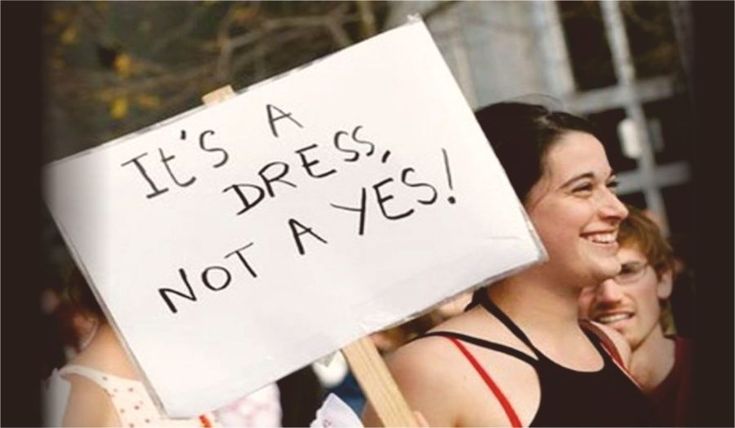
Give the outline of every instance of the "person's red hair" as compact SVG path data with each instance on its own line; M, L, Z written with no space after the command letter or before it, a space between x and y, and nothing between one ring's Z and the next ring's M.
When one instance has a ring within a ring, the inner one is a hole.
M635 248L641 252L656 272L659 279L667 272L675 273L675 259L673 249L655 222L645 215L643 211L633 206L627 205L629 213L627 218L622 221L619 227L618 242L621 247Z

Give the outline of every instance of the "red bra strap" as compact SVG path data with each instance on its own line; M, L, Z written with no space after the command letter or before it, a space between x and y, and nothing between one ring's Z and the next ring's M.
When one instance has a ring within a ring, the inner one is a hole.
M580 324L583 328L592 333L599 339L604 348L619 366L625 368L625 364L617 348L613 342L605 332L597 326L590 321L585 319L580 320Z
M612 357L613 361L624 374L640 389L642 389L641 385L638 382L632 375L626 366L617 348L613 342L605 332L589 320L583 319L580 321L580 325L585 329L595 335L600 341L605 351Z
M510 421L512 427L522 427L520 420L510 403L502 392L489 375L482 367L474 357L465 347L461 342L454 338L448 337L449 340L456 345L478 373L498 400Z

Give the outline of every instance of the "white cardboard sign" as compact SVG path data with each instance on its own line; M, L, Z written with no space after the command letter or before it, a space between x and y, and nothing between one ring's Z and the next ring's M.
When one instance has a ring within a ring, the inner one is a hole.
M46 166L46 201L68 245L161 405L171 417L187 417L218 408L359 338L407 318L469 288L545 257L503 172L423 22L413 22L346 49L282 77L258 85L227 101L193 110L152 127Z

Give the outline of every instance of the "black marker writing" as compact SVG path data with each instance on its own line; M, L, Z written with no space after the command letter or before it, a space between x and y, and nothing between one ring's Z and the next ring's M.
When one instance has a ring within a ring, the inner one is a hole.
M413 168L409 167L403 170L401 174L401 182L410 187L417 188L425 188L431 191L431 197L427 200L419 199L416 201L424 205L431 205L436 201L437 197L437 192L435 188L431 185L427 183L414 183L407 180L409 173L414 173L415 171Z
M146 171L139 159L147 155L147 153L143 153L130 160L125 162L121 164L122 167L126 166L130 164L134 164L139 172L143 177L151 188L152 188L153 192L146 195L146 198L152 198L168 191L169 189L165 187L161 189L158 188L153 181L149 176Z
M220 292L225 289L231 284L233 277L232 272L238 273L236 269L232 271L224 266L216 265L212 265L205 268L201 273L201 281L203 286L213 292ZM159 288L158 292L168 308L174 314L178 313L178 308L173 299L174 297L195 303L198 300L193 287L189 280L185 268L179 268L178 273L185 287L186 291L178 290L171 288ZM248 261L243 254L243 251L251 247L254 243L249 243L225 255L225 260L235 254L249 274L250 278L257 278L255 272Z
M233 189L235 193L239 198L239 199L242 204L242 208L235 215L239 215L243 214L258 204L264 198L264 190L258 186L250 184L234 184L227 187L221 192L225 193ZM256 190L257 194L253 199L249 198L244 192L244 188Z
M252 246L254 243L249 243L244 246L237 249L232 252L225 255L225 258L229 258L233 255L237 255L238 258L249 273L253 278L257 278L257 274L250 265L245 257L243 256L242 251Z
M303 225L294 219L289 219L288 222L290 228L294 239L297 246L298 251L300 255L304 255L305 253L302 241L301 240L301 235L308 234L312 235L315 238L325 244L328 242L312 231L312 228L308 228ZM296 231L298 227L299 231Z
M320 173L315 173L312 168L321 162L316 159L307 160L306 155L303 153L318 147L316 144L312 144L312 145L304 147L295 151L299 156L302 162L302 166L306 171L311 178L323 178L333 174L337 172L336 168L328 171Z
M385 194L381 193L381 187L390 183L394 181L393 178L386 178L373 186L378 204L381 211L384 217L390 220L398 220L402 218L406 217L410 215L414 212L414 209L410 209L401 213L396 214L392 215L387 212L385 205L387 201L394 199L394 195L390 194Z
M177 313L177 309L170 298L169 294L173 294L192 301L198 301L191 286L187 278L186 273L183 268L179 268L179 273L188 291L188 294L175 290L167 288L160 289L158 290L161 296L168 306L173 313Z
M275 124L276 121L284 119L288 119L295 124L300 128L304 128L297 120L292 117L292 113L286 113L277 107L270 104L267 104L266 106L269 124L271 129L272 134L277 138L279 137ZM273 115L273 110L276 110L279 114L276 118Z
M216 133L212 130L205 130L200 134L199 141L200 148L205 151L210 152L221 152L223 158L219 162L213 165L214 168L218 168L224 165L228 161L229 157L227 151L220 147L205 147L205 136L209 135L213 135Z
M423 195L409 202L417 202L423 205L430 205L434 204L438 197L438 192L434 186L426 182L417 181L414 177L415 173L415 169L411 167L407 167L402 170L400 176L400 183L396 183L393 178L387 178L377 183L372 186L374 193L376 202L384 218L391 220L399 220L407 217L415 213L413 208L398 213L389 211L387 202L393 200L396 196L386 187L392 184L398 186L402 185L412 189L419 189ZM368 201L366 188L362 186L359 205L355 206L351 206L342 204L330 203L331 207L345 211L357 213L359 217L358 221L358 236L364 235L366 228L368 210L367 209Z
M356 150L343 147L340 143L340 138L344 136L349 138L349 133L345 131L337 131L334 136L333 141L335 148L342 152L351 154L353 157L343 159L344 161L349 162L356 162L359 158L359 152Z
M193 176L188 180L182 183L177 179L172 170L169 164L169 162L175 159L175 155L166 156L163 149L159 148L159 153L162 161L165 167L168 172L174 183L181 187L187 187L195 182L196 178Z
M265 165L258 173L264 187L253 184L234 184L224 188L222 192L234 191L234 193L238 198L242 205L236 215L240 215L255 207L264 199L266 192L273 199L276 195L272 185L277 182L297 189L297 185L284 179L290 169L287 163L275 161ZM246 194L245 189L250 189Z
M337 131L334 135L333 140L334 147L339 151L350 155L350 157L343 159L346 162L356 162L362 153L356 148L363 146L369 147L364 156L371 156L375 150L375 144L369 141L360 139L356 135L362 128L361 124L352 129L352 133L342 130ZM349 144L350 139L352 142L351 147L345 145L345 141Z
M298 188L294 183L284 180L283 177L286 176L289 170L289 166L287 163L276 161L277 162L272 162L264 166L258 173L262 180L270 197L276 197L272 187L272 183L279 182L294 188ZM271 176L267 171L280 167L281 171Z
M211 266L202 271L201 277L203 284L208 288L214 291L219 291L227 287L230 283L232 277L228 270L221 266ZM217 286L213 286L209 279L210 271L215 270L224 273L224 280L222 284Z
M361 124L355 128L352 133L352 139L358 143L364 144L369 146L370 148L366 155L371 156L374 152L375 148L375 144L369 141L365 140L358 139L357 134L362 128Z
M446 149L442 148L443 157L444 161L448 184L450 190L453 190L452 178L451 173L448 156ZM457 201L456 200L453 196L449 196L447 200L451 203L449 204L453 204Z
M363 187L361 190L361 199L360 206L357 208L342 206L334 204L330 204L332 207L345 210L359 213L359 220L358 235L363 236L365 228L366 212L366 189Z

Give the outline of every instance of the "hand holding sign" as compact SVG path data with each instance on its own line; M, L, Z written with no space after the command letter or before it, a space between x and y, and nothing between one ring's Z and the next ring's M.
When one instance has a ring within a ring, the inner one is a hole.
M108 314L165 410L172 416L192 416L223 405L372 332L401 321L471 287L540 259L542 252L526 222L519 203L424 25L417 21L359 44L290 74L256 86L231 99L188 112L147 129L47 166L47 199L54 219Z

